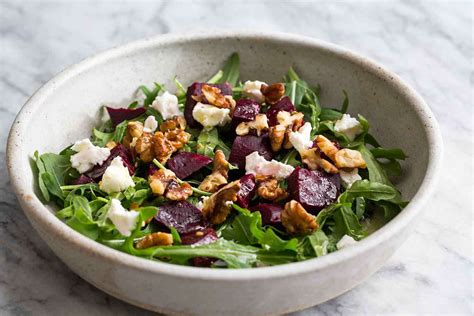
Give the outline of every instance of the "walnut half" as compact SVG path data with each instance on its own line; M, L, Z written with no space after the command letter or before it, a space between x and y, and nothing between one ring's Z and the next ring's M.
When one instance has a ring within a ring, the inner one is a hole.
M300 112L296 112L290 113L286 111L280 111L277 115L278 124L269 128L269 136L271 145L273 151L278 152L282 147L288 149L292 147L289 137L290 133L298 130L304 123L304 114Z
M314 170L321 168L325 171L329 173L338 173L338 169L332 163L325 159L321 157L319 152L318 152L316 148L313 148L305 150L304 151L300 153L301 158L303 163L307 165L309 169Z
M236 180L228 184L212 195L204 201L202 211L204 216L208 219L211 224L219 224L225 221L225 220L230 213L232 207L232 203L237 200L237 194L240 189L240 180Z
M137 242L135 247L138 249L144 249L149 248L155 246L168 246L173 244L173 239L172 235L167 233L161 232L154 232L156 233L151 233L147 235L141 239Z
M214 155L213 168L212 173L206 177L198 187L201 190L212 193L217 191L218 187L222 185L227 183L228 178L229 164L225 157L224 153L220 150L217 150Z
M298 235L302 236L310 234L318 228L318 224L313 216L307 212L301 204L294 200L292 200L284 205L285 207L281 214L281 218L282 224L285 228L288 233L292 235Z
M236 134L241 136L246 135L251 131L249 130L256 130L258 136L260 136L262 132L268 130L268 122L267 118L265 114L258 114L253 121L247 122L242 122L237 126L236 130Z
M267 200L276 202L284 200L288 197L288 193L282 188L278 186L278 180L271 176L256 175L257 187L257 196Z
M151 189L154 194L160 196L164 196L171 200L178 201L185 200L193 194L192 188L187 182L179 183L175 175L172 171L167 170L159 169L149 176L149 184Z

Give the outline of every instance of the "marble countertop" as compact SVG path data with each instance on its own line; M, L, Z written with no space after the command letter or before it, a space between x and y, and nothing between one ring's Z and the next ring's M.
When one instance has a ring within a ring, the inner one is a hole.
M272 30L298 33L326 40L347 47L381 62L394 71L421 93L433 110L440 123L445 143L445 158L440 181L420 223L407 241L381 269L361 285L339 297L318 306L296 313L300 315L405 314L473 314L473 156L473 40L472 1L388 1L340 2L228 1L160 1L154 2L78 1L66 3L58 1L26 2L2 0L0 4L0 302L0 315L127 315L148 313L105 294L76 276L53 254L33 230L21 210L10 187L5 164L5 147L8 130L21 106L33 92L60 70L96 52L140 38L163 33L215 28Z

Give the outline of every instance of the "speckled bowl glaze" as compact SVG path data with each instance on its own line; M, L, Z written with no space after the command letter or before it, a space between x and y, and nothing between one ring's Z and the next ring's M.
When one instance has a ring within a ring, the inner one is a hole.
M166 35L138 41L91 57L67 69L52 79L35 93L24 106L12 126L9 138L7 159L12 185L24 211L33 226L56 254L78 275L109 294L135 305L158 312L184 314L274 314L298 310L326 301L358 285L378 269L405 240L431 191L440 165L442 143L437 124L432 113L420 96L397 76L376 63L337 46L313 39L288 34L235 32L231 33L187 35ZM183 83L206 79L222 66L224 60L235 50L241 55L241 79L257 79L274 83L293 65L302 77L312 84L320 83L322 88L321 102L327 106L338 106L342 99L341 89L345 89L350 97L350 113L361 113L370 120L372 132L385 147L402 147L410 157L403 165L405 172L398 185L406 199L411 199L409 205L392 221L356 245L317 259L279 266L239 270L221 270L179 266L134 257L99 244L74 231L54 216L51 207L44 205L38 197L30 164L34 150L55 152L78 139L87 137L97 121L98 107L104 103L124 104L138 85L162 81L169 87L173 87L171 80L177 74Z

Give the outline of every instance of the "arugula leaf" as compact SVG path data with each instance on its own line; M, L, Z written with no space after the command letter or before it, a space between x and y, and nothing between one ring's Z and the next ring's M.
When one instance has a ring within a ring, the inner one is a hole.
M344 90L343 89L344 99L343 104L342 104L340 112L342 113L346 113L349 105L349 100L347 92Z
M322 229L317 230L307 237L309 241L316 256L317 257L319 257L327 254L328 253L328 249L327 248L329 244L329 240L327 236Z
M221 80L224 74L225 73L221 70L218 71L218 72L207 81L207 83L211 84L215 84L219 82L219 80Z
M323 121L335 121L341 119L343 114L338 110L331 109L327 108L323 108L321 109L320 120Z
M392 186L380 183L367 180L358 180L349 187L338 199L341 204L346 202L351 203L355 200L354 199L362 197L368 199L375 201L386 200L390 200L394 198L399 194L397 190Z
M221 77L217 80L214 81L217 83L223 83L227 82L231 84L232 86L236 86L238 82L240 74L240 58L238 54L239 53L234 52L228 59L226 62L222 71L223 73Z
M313 128L312 132L312 136L316 135L319 125L319 116L321 113L321 107L318 98L316 94L309 86L305 81L301 80L294 70L291 66L287 74L284 78L286 82L291 84L291 90L290 94L296 102L295 106L297 110L305 114L305 121L309 121Z
M156 98L159 93L159 92L163 90L163 86L155 82L154 84L154 88L150 91L146 86L140 86L139 89L141 89L145 95L146 97L144 101L144 107L147 108L151 105L151 104Z
M370 151L375 158L383 158L390 159L405 160L407 156L405 154L402 149L396 148L389 149L387 148L378 147L370 150Z
M102 147L104 147L109 141L113 139L114 135L113 131L109 133L107 132L100 131L94 128L93 130L92 139L92 143L97 146Z
M213 158L214 156L214 151L217 147L223 151L227 158L230 153L230 149L219 137L218 131L215 127L211 129L203 129L199 135L197 139L197 145L196 150L198 154L204 155Z

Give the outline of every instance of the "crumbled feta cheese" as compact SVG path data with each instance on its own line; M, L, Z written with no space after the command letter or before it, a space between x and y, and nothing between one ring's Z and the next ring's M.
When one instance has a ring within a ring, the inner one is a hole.
M311 139L311 134L312 128L311 123L307 122L296 132L291 132L289 136L289 140L295 149L299 152L301 152L310 148L313 146L313 142Z
M261 91L261 85L266 84L265 82L257 81L246 81L244 84L243 89L242 91L243 95L256 101L260 103L264 102L265 98Z
M143 107L144 105L144 101L145 101L147 97L141 88L139 88L135 93L134 98L136 102L137 102L140 107Z
M273 176L278 179L283 179L287 177L292 173L294 169L292 166L279 162L275 160L268 161L263 157L256 151L246 156L246 164L245 166L247 174L251 174L258 175L256 174L264 175Z
M343 185L344 187L348 188L355 182L362 179L360 175L358 173L358 168L355 168L350 171L345 171L342 169L339 170L340 177Z
M139 218L139 212L126 210L121 204L121 202L117 199L112 199L111 204L108 210L107 216L112 222L116 228L122 235L127 237L131 235L132 230L136 227L138 216Z
M357 243L357 241L350 236L346 235L344 235L339 241L336 245L337 249L341 249L344 247L353 245Z
M347 136L351 141L355 139L356 136L363 132L363 130L362 126L357 119L356 119L352 117L348 114L343 114L341 119L337 120L335 123L334 127L335 131L343 134Z
M143 131L145 132L152 133L156 130L158 126L158 122L157 122L155 117L151 115L149 116L148 116L144 122L144 127Z
M152 102L151 107L152 107L161 113L162 116L165 120L173 118L175 116L181 116L183 115L179 108L178 103L178 99L175 95L171 94L166 90L164 93L156 97L156 99Z
M134 182L131 176L130 176L128 168L123 165L122 157L115 157L105 171L103 175L102 180L99 185L101 190L107 193L121 192L131 186L131 187L135 186Z
M70 160L72 167L76 169L79 173L83 173L91 169L94 165L103 163L110 155L110 150L107 148L103 148L93 145L89 139L84 139L76 142L71 148L73 150L77 152L77 153L71 156Z
M194 119L198 122L205 127L222 126L231 121L230 113L230 109L220 108L211 105L198 102L195 106L192 113Z

